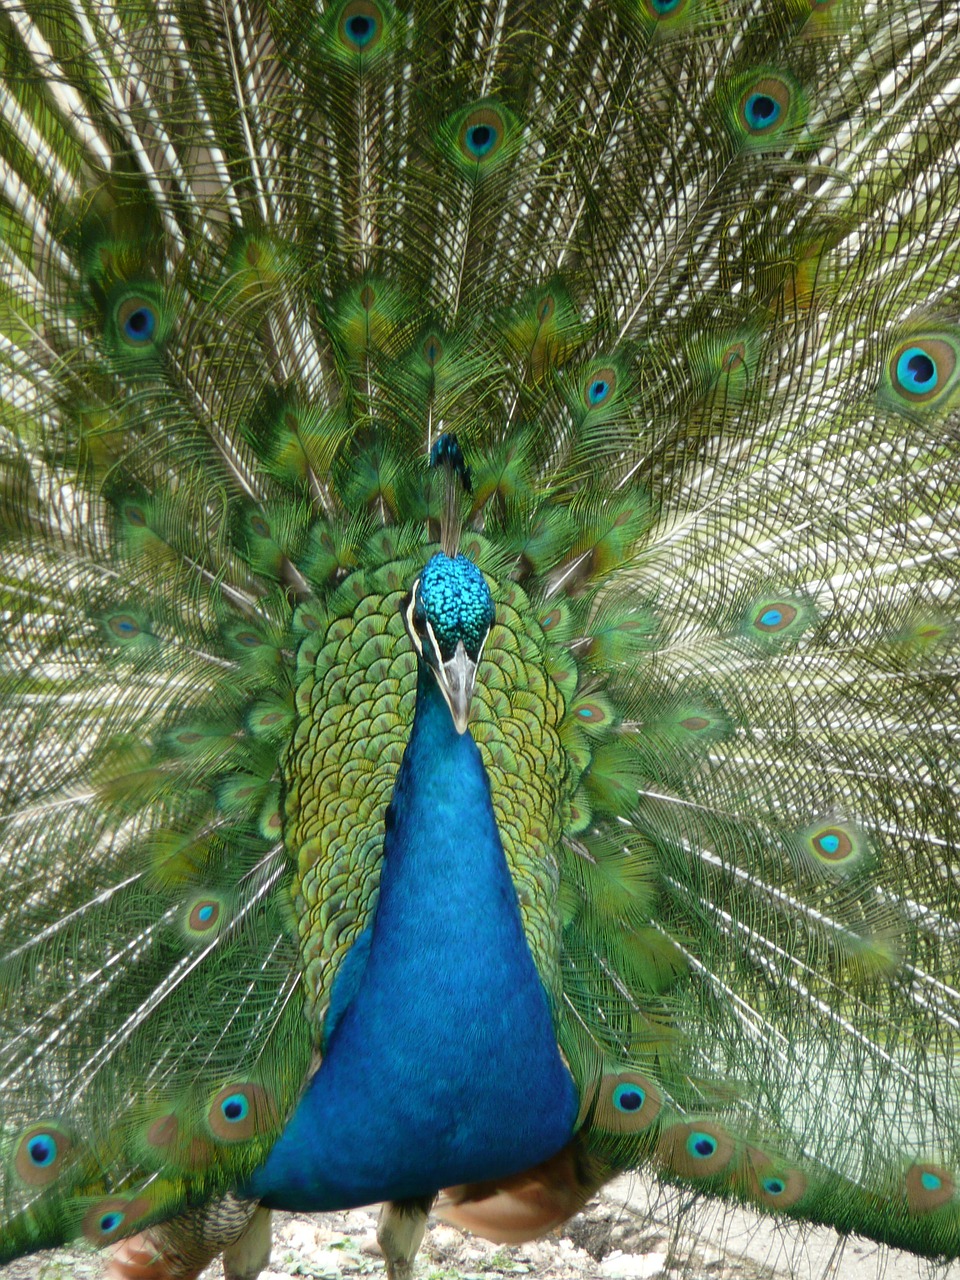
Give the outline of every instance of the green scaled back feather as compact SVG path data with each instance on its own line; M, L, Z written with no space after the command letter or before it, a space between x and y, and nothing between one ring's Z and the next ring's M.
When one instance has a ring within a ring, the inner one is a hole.
M641 1165L680 1186L939 1257L960 1257L960 946L957 687L960 374L960 8L952 3L886 7L859 0L471 2L212 5L0 3L0 866L0 1260L82 1236L100 1246L167 1219L179 1248L202 1203L222 1204L264 1158L317 1066L337 967L372 917L387 805L412 718L417 665L403 625L402 603L440 537L442 486L425 461L440 432L456 432L473 470L460 547L491 584L498 616L481 664L472 718L526 930L581 1097L580 1199L617 1170Z

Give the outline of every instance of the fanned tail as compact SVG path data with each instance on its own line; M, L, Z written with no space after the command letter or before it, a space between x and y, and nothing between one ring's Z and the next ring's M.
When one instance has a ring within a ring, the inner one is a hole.
M451 1191L477 1226L491 1193L516 1192L526 1226L558 1221L611 1173L643 1162L675 1183L939 1257L960 1257L958 794L957 636L960 203L959 9L952 2L897 9L847 0L721 5L713 0L516 4L348 0L317 11L296 3L111 5L24 0L0 6L0 686L2 846L0 1097L0 1258L83 1236L107 1244L241 1187L281 1132L318 1062L335 975L374 909L385 812L410 722L416 677L401 606L448 513L425 461L442 432L456 432L474 475L460 502L461 548L486 574L498 606L473 717L528 934L583 1103L574 1145L541 1175Z

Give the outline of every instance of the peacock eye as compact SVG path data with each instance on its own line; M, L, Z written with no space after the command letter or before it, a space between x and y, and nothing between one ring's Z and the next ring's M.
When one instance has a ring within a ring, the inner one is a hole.
M423 656L424 650L424 642L428 640L429 634L429 628L425 609L421 600L419 590L420 584L418 579L414 584L410 593L405 599L402 608L403 615L405 619L407 630L419 653Z
M419 599L411 600L411 607L409 613L413 627L417 634L422 637L426 637L428 630L428 626L426 612L422 604Z

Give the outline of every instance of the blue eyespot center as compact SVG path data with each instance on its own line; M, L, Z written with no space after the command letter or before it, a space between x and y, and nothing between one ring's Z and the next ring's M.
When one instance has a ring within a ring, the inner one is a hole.
M354 53L371 52L378 43L383 31L383 15L378 5L372 0L351 0L341 11L339 31L342 42L350 46Z
M859 851L854 841L845 829L828 827L809 832L814 854L822 860L839 865Z
M496 133L492 126L484 124L469 126L466 132L466 144L471 153L478 158L483 158L490 152L496 141Z
M697 1159L706 1159L711 1157L716 1153L718 1144L713 1136L701 1131L692 1132L687 1141L687 1149L690 1155Z
M921 1184L925 1190L932 1191L937 1191L943 1186L942 1179L929 1171L924 1171L920 1178Z
M511 117L491 102L478 104L467 112L453 117L456 122L456 146L460 159L479 166L488 166L500 153L506 139ZM480 168L471 171L475 178L480 176Z
M906 391L917 394L922 394L931 391L938 385L938 371L935 361L919 347L911 347L904 351L898 358L896 369L898 381Z
M141 306L129 313L123 323L124 333L133 341L139 343L148 342L153 335L156 327L156 316L152 309L146 306Z
M592 404L597 404L603 401L608 393L609 385L604 379L596 379L590 385L588 392L588 398Z
M782 631L789 627L798 617L798 608L783 601L770 601L761 603L753 615L753 625L761 632L775 632Z
M238 1093L230 1095L221 1102L221 1111L225 1119L231 1123L239 1123L246 1119L249 1114L250 1106L246 1096Z
M765 93L753 93L748 96L744 109L746 121L751 128L759 130L769 129L778 121L782 108L775 98Z
M375 24L371 18L363 15L356 15L347 20L346 27L349 38L359 47L366 45L372 37L375 31Z
M39 1168L49 1167L55 1160L57 1156L57 1143L50 1134L39 1134L31 1139L27 1148L29 1157L33 1165Z
M783 1194L786 1189L786 1184L784 1180L778 1177L770 1177L763 1179L762 1184L763 1191L772 1196L778 1196Z
M646 1093L634 1083L618 1085L614 1090L612 1096L613 1105L619 1110L628 1113L635 1113L641 1110L646 1100Z
M122 1224L125 1215L117 1211L111 1211L101 1216L99 1223L99 1229L104 1234L108 1234L113 1232Z

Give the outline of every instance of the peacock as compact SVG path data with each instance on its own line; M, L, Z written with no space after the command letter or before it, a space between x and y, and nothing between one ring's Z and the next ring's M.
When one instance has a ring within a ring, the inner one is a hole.
M410 1280L429 1211L497 1241L528 1240L561 1224L618 1172L639 1167L689 1192L945 1260L960 1257L960 3L950 0L203 0L3 0L0 4L0 869L0 1263L80 1237L104 1250L111 1280L188 1280L221 1255L227 1280L253 1280L268 1263L272 1209L318 1212L383 1202L379 1233L391 1280Z

